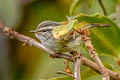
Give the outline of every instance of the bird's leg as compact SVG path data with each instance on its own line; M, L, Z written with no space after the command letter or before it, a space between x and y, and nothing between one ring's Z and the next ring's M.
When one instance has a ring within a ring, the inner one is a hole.
M55 53L49 56L51 58L56 58L57 57L57 53Z
M72 54L72 58L71 56L72 60L76 61L77 58L81 56L79 56L80 52L79 55L76 51L73 51L69 53Z

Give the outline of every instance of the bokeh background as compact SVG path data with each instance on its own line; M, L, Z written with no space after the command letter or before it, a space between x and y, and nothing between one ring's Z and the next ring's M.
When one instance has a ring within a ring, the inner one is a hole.
M34 80L45 79L50 78L56 76L60 76L56 74L56 71L63 71L64 69L64 60L60 60L56 59L54 60L50 58L49 59L49 55L43 51L37 48L28 46L24 46L22 45L23 43L16 40L10 39L1 33L0 34L0 80ZM33 38L36 39L34 35L35 34L30 33L29 31L35 28L40 22L44 20L48 20L61 21L66 20L66 15L68 14L70 3L71 5L72 0L0 0L0 19L5 25L14 30L25 35Z
M41 50L37 48L32 46L33 47L27 46L23 46L23 43L18 41L14 39L10 39L0 32L0 80L35 80L46 79L59 76L62 76L55 73L58 71L62 71L64 70L65 64L64 65L65 60L51 59L48 54ZM37 40L34 35L28 31L35 29L35 28L40 22L45 20L62 21L66 20L66 16L69 15L69 8L73 0L0 0L0 19L5 25L14 30L25 35L33 38ZM95 0L93 4L92 8L88 9L88 6L86 6L88 2L88 1L85 2L87 3L81 6L83 7L78 7L75 13L82 12L82 13L91 14L98 12L98 13L103 14L102 10L99 5L98 2L98 0ZM120 1L118 0L114 0L108 1L110 0L104 0L104 1L107 5L106 7L108 11L108 15L109 14L115 11L115 1ZM108 6L111 5L113 6Z

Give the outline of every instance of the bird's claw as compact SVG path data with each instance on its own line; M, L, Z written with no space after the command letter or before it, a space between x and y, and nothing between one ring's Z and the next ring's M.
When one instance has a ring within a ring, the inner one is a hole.
M57 53L55 53L49 56L51 58L56 58L57 57Z

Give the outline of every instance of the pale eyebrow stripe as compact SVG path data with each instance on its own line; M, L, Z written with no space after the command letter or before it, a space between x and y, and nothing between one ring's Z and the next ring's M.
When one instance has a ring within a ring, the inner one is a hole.
M47 26L49 27L45 27L38 29L36 30L38 31L47 30L51 30L55 27L53 26Z
M46 29L53 29L53 26L49 26L41 28L40 27L41 30Z
M47 26L49 27L44 27L37 30L39 31L49 29L53 29L53 26Z
M39 24L38 23L38 28L49 26L54 25L52 26L57 26L61 24L60 22L56 22L48 20L49 21L44 21ZM46 25L46 23L47 23L47 24Z

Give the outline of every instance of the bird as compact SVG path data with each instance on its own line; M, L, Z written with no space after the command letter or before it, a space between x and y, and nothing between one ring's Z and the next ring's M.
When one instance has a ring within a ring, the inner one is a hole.
M75 48L77 48L77 47L82 45L83 43L81 35L75 31L71 29L65 36L62 36L65 38L58 39L54 37L53 29L54 30L55 28L64 27L62 28L67 27L65 26L69 24L69 22L57 22L49 20L46 21L43 21L39 24L38 25L35 30L31 30L30 32L34 33L37 39L38 38L40 40L41 44L50 50L56 53L56 54L59 53L68 53L72 54L70 53L74 52ZM86 29L86 28L89 29L100 26L101 27L105 27L103 26L107 27L111 25L107 24L99 24L97 23L87 24L83 22L77 22L79 28ZM73 73L70 68L69 65L69 61L67 61L66 68L64 70L65 73L70 73L68 74L73 75ZM78 57L75 55L75 57L73 53L72 56L73 54L73 58L74 58ZM59 32L59 28L58 31L56 32Z
M81 36L77 34L73 36L74 35L70 35L68 36L67 34L67 39L62 40L64 39L59 40L55 38L54 37L52 32L54 28L59 26L66 25L60 22L58 22L47 20L49 21L44 21L39 24L38 25L36 29L34 30L29 31L35 33L36 39L37 37L40 41L42 45L43 45L50 50L56 53L70 52L71 51L76 47L81 44Z
M50 50L56 53L62 53L74 51L75 48L81 44L82 44L82 40L80 34L72 30L65 36L64 35L64 39L56 39L54 36L53 32L52 32L54 28L55 28L69 24L65 22L63 22L65 23L52 21L50 20L46 20L48 21L43 21L39 24L38 25L35 30L31 30L30 32L33 32L35 34L36 38L38 38L40 41L42 45L43 45ZM94 23L87 25L85 23L85 28L90 28L88 29L93 28L98 26L102 27L106 26L107 27L111 25L107 24L103 24ZM81 25L82 22L78 22L78 25Z

